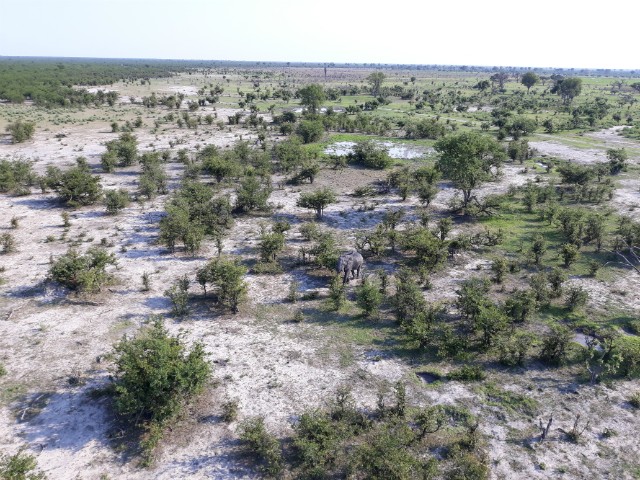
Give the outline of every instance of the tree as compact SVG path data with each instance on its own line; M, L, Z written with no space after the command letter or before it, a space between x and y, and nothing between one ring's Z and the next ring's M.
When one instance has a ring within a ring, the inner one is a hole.
M205 359L206 355L202 343L195 343L189 351L183 340L169 335L161 320L157 320L150 326L145 328L134 338L123 338L114 348L115 407L118 413L130 418L136 426L142 426L149 434L145 447L150 450L159 442L162 428L179 414L185 402L203 389L211 374L211 367Z
M539 76L535 73L532 71L528 71L522 75L521 82L523 85L527 87L527 92L529 93L530 88L537 84L540 80Z
M505 156L505 152L499 143L491 137L475 132L464 132L459 134L451 134L437 141L434 147L440 155L436 165L443 175L454 183L455 187L463 191L463 209L467 206L472 198L472 192L482 183L493 177L492 168L498 167Z
M301 195L297 202L297 206L304 208L312 209L316 210L317 218L322 218L324 210L326 206L336 201L336 195L330 188L326 187L321 189L306 193L301 194Z
M493 83L497 82L500 90L504 90L504 85L507 80L508 80L509 76L506 72L498 72L490 77L491 82Z
M27 140L31 139L35 131L35 123L18 120L12 123L11 123L6 126L6 131L11 134L13 143L21 143Z
M384 73L380 71L372 73L366 77L366 81L371 85L371 94L376 97L380 95L381 86L386 77Z
M311 84L302 88L297 92L300 99L300 103L306 107L310 113L315 114L322 104L326 99L326 95L322 86L318 84Z
M562 99L565 104L570 104L574 98L581 93L582 85L582 79L575 77L569 77L567 78L563 78L556 80L555 85L551 88L551 93L558 94Z

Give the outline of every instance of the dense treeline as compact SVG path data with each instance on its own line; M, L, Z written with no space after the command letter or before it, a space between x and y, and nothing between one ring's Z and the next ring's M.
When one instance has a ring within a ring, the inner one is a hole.
M21 103L26 100L33 100L36 104L44 106L66 106L95 103L99 99L99 95L89 93L85 90L71 88L77 85L93 86L98 85L108 85L118 81L126 81L147 80L152 77L166 77L179 70L184 70L184 66L167 62L131 60L95 60L73 61L66 59L1 59L0 64L0 99L15 103ZM110 100L106 96L102 102Z

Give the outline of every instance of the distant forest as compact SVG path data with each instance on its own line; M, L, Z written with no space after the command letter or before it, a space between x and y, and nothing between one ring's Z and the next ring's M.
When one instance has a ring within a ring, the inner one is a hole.
M71 88L78 85L87 86L110 85L118 81L133 81L167 77L177 73L192 70L230 67L247 68L356 68L386 70L412 70L466 72L480 74L500 71L514 73L532 70L541 74L630 77L640 76L640 70L580 69L476 66L360 63L284 62L247 61L132 59L56 58L52 57L0 57L0 99L12 103L21 103L29 99L37 105L47 107L58 107L93 104L97 102L114 101L113 97L93 94L81 89Z

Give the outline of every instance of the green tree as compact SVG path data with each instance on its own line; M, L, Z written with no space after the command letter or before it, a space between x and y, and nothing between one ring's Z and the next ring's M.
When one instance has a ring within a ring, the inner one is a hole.
M440 154L436 165L443 175L454 183L455 187L461 190L463 194L463 209L471 202L473 190L494 176L492 170L500 165L505 156L505 152L499 143L491 137L474 132L465 132L458 134L453 134L436 141L435 150Z
M577 77L569 77L557 80L555 84L551 89L551 93L558 94L562 99L565 104L570 104L574 98L580 94L582 89L582 80Z
M310 114L315 114L322 104L326 99L326 95L322 86L318 84L310 84L297 91L301 105L306 106Z
M530 88L537 84L540 80L539 76L535 73L532 71L528 71L522 75L521 82L526 88L527 86L527 92L529 92Z
M16 121L8 124L5 130L11 135L13 143L21 143L27 140L31 139L35 131L35 123L20 120L16 120Z
M381 87L386 77L384 73L380 71L377 71L372 73L366 77L366 81L371 85L371 94L376 97L380 95Z
M325 208L330 204L336 202L336 195L330 188L326 187L310 192L301 194L301 195L297 202L297 206L304 208L313 209L316 211L317 218L322 218Z

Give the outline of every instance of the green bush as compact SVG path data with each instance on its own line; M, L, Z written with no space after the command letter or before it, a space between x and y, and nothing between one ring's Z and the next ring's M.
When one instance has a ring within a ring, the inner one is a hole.
M277 476L284 470L284 464L280 444L276 438L267 432L264 423L264 418L260 417L248 419L241 424L239 429L240 433L240 440L244 443L248 450L258 456L263 463L262 469L265 474L272 476Z
M49 272L51 279L61 284L70 289L81 292L94 293L98 292L109 279L109 275L106 272L107 265L116 265L116 259L114 255L98 247L92 247L83 255L72 248L65 254L58 258L51 266Z
M244 178L240 183L236 189L236 202L235 209L241 212L245 212L253 210L267 210L267 202L272 190L270 185L262 183L257 176L253 175Z
M23 160L0 160L0 193L5 193L9 192L18 193L23 190L28 190L29 187L37 182L37 175L33 172L31 163Z
M630 378L640 376L640 338L631 336L623 336L616 338L614 345L614 352L620 357L620 362L619 373L624 376Z
M16 249L16 243L15 238L12 234L6 233L0 234L0 254L6 254L14 252Z
M183 317L187 315L189 311L189 304L188 306L189 296L188 292L189 284L189 280L186 275L179 279L168 289L164 292L165 296L169 298L172 304L172 314L177 317Z
M130 201L129 193L124 189L117 190L108 190L105 194L105 204L107 213L111 215L115 215L125 208L129 205Z
M373 281L370 279L364 279L361 285L356 289L356 301L358 305L363 311L365 317L370 317L378 311L383 299L378 282Z
M305 144L311 143L320 140L320 139L324 133L324 127L321 121L313 120L302 120L295 131L302 139Z
M169 335L161 320L155 320L153 324L145 328L134 338L123 338L114 348L115 409L121 415L130 418L135 425L144 429L150 437L144 445L148 451L152 450L160 439L162 428L180 413L186 401L203 389L211 374L211 368L205 359L206 355L202 344L196 342L189 351L180 338Z
M550 332L544 337L542 344L542 349L540 355L541 360L554 365L560 365L566 360L569 345L573 337L573 332L569 329L561 325L553 325Z
M27 140L31 139L35 131L35 123L19 120L8 124L5 129L12 137L12 143L21 143Z
M85 159L79 158L77 166L63 172L59 172L51 170L47 180L52 187L56 190L61 200L69 206L74 207L89 205L98 201L102 194L102 190L99 177L91 174Z
M116 166L125 167L133 165L137 159L137 140L135 136L130 133L126 132L120 135L118 139L107 142L106 146L107 150L102 157L102 167L107 172L111 172Z
M358 142L354 147L353 152L348 155L348 160L353 163L369 168L376 169L385 169L389 167L394 163L393 158L389 157L387 149L384 147L379 145L372 141L366 141L362 142Z
M217 303L231 309L233 313L237 313L240 304L246 296L247 286L243 279L248 269L237 261L221 258L211 260L207 265L197 270L196 279L203 289L205 294L207 293L207 285L211 284L217 299Z
M27 447L22 447L16 454L12 455L4 454L0 455L0 479L5 480L44 480L48 477L44 473L38 470L36 457L24 452Z
M463 366L449 373L447 376L450 380L463 381L480 381L485 379L487 375L483 372L482 368L476 365L463 365Z
M635 391L629 398L629 403L632 404L630 405L636 409L640 409L640 391Z

